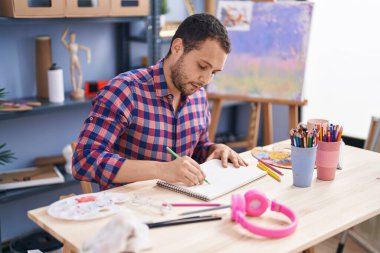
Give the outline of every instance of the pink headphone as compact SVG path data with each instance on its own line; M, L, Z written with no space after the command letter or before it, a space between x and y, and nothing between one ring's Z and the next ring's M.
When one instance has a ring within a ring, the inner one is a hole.
M292 210L285 206L275 201L271 201L271 205L270 209L273 211L279 212L285 215L291 220L291 224L289 226L279 229L272 229L268 228L260 227L248 222L245 216L259 216L265 212L268 209L270 201L264 194L256 190L250 190L244 194L244 200L241 195L237 194L232 195L232 199L231 209L232 207L231 219L249 231L255 234L266 237L273 238L278 238L285 237L291 234L296 230L297 224L297 216Z

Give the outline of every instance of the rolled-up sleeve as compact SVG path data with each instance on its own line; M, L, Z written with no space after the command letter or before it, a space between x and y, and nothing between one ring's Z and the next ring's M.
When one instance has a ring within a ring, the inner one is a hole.
M128 86L122 83L122 80L114 80L103 89L93 101L92 110L85 121L77 142L77 145L73 155L72 164L72 169L73 175L77 180L95 182L99 184L101 188L111 185L118 185L113 183L113 180L126 159L118 154L113 152L113 146L120 136L128 127L133 116L134 105L133 94Z

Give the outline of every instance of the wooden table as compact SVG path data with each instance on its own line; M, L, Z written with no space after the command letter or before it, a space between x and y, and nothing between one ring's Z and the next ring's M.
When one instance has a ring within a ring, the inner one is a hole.
M297 188L292 185L292 175L290 170L283 169L285 175L280 183L267 176L237 190L238 193L243 193L247 190L253 188L263 191L280 202L290 207L298 214L299 224L295 233L288 237L280 239L267 239L252 234L230 220L229 216L230 210L226 209L217 211L226 216L221 221L217 221L159 228L150 230L150 237L155 247L149 252L299 252L319 243L349 228L370 218L380 214L380 154L352 147L346 146L344 152L344 169L337 171L336 179L330 182L317 180L315 171L312 186L308 188ZM95 233L109 221L112 217L96 220L83 222L63 221L52 218L46 213L46 207L28 211L28 217L59 240L65 245L65 252L80 252L83 241ZM145 181L117 188L111 191L123 192L170 202L199 202L201 201L154 186L156 181ZM250 221L263 226L279 227L288 221L280 214L268 211L264 215L258 218L249 217ZM166 216L150 215L153 220L163 220L174 217L179 213L196 209L189 207L177 207ZM212 202L229 204L230 193ZM147 209L134 209L138 211L138 217L142 214L148 215ZM241 155L246 159L252 161L250 154L246 152ZM124 204L123 208L127 208L128 204Z

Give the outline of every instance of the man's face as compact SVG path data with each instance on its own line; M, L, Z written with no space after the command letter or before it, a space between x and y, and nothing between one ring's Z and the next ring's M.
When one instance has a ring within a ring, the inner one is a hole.
M202 43L199 49L195 49L185 54L178 55L177 61L172 65L170 70L171 74L171 78L174 85L182 94L187 96L192 94L202 87L210 82L215 74L223 69L227 56L227 55L216 40L211 40L209 39Z

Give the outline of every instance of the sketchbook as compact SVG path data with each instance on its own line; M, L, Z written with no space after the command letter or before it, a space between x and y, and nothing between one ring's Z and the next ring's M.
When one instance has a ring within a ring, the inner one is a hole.
M232 164L229 163L227 168L223 167L220 160L214 159L200 165L206 176L206 178L210 184L204 183L202 185L192 186L188 186L178 183L170 183L159 180L157 183L158 186L180 193L206 201L209 201L226 194L251 182L266 175L266 172L259 169L254 165L250 165L246 167L235 168Z

